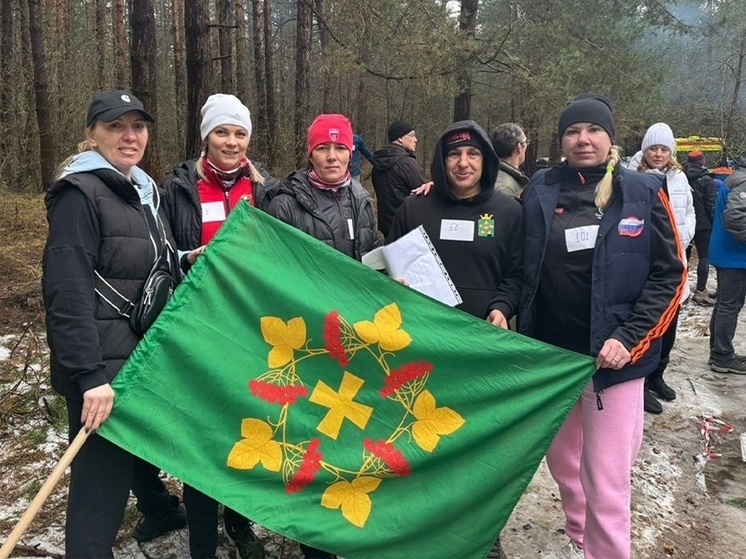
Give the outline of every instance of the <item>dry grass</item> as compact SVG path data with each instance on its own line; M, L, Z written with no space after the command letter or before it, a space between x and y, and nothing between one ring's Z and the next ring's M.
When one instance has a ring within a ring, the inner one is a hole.
M43 194L21 194L0 192L0 235L5 245L0 253L0 284L3 288L0 292L0 334L16 333L30 323L42 320L43 314L40 285L42 252L47 233L47 228Z

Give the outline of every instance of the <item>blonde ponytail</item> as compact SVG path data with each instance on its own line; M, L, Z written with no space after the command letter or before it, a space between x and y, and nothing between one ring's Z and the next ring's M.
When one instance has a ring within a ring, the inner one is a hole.
M93 149L87 137L77 145L77 152L71 155L64 160L58 167L56 171L56 175L58 179L62 176L63 171L71 164L76 155ZM86 130L86 136L88 136L88 132L93 127L87 127Z
M620 160L619 148L616 146L612 146L607 159L606 172L604 176L598 184L596 188L595 203L598 208L602 210L606 209L612 194L613 188L613 173Z

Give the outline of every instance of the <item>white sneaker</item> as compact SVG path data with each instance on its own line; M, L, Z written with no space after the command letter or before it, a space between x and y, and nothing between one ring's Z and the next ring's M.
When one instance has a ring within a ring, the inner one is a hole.
M578 547L575 543L571 541L564 547L548 555L545 559L584 559L584 553L582 548Z

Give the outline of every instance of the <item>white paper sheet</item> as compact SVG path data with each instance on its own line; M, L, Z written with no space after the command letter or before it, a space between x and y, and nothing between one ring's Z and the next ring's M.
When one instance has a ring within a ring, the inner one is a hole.
M390 277L394 279L404 279L411 288L450 306L461 304L462 300L456 288L453 284L435 249L421 225L390 244L370 252L363 257L362 262L369 267L380 270L386 270Z

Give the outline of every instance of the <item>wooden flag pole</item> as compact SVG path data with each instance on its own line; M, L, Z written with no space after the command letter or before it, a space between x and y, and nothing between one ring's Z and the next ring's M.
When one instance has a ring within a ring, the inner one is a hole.
M83 427L79 432L59 461L50 475L18 522L9 536L0 549L0 559L7 559L15 547L18 541L38 512L78 452L89 436L92 431L87 431Z

